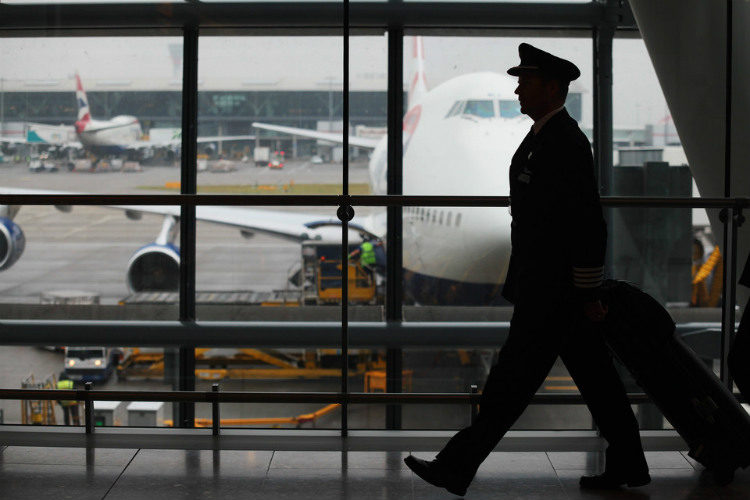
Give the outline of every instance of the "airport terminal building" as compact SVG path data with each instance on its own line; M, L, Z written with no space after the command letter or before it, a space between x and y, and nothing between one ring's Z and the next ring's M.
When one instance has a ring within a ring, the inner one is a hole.
M726 368L749 293L739 281L750 247L746 214L750 201L748 81L750 52L745 41L750 8L745 1L607 0L442 2L28 2L0 3L0 455L0 496L4 499L74 496L84 498L419 498L450 494L422 482L402 461L408 455L431 459L457 431L475 420L485 382L507 339L515 307L502 295L511 256L508 165L533 124L518 105L518 80L505 72L519 63L519 44L526 42L576 63L581 74L570 88L566 108L590 140L608 235L604 276L637 284L669 312L678 336L736 409L746 401ZM622 364L618 369L638 422L652 480L646 487L582 490L578 478L604 471L606 442L565 365L558 359L522 415L480 468L465 497L518 498L748 498L750 455L741 432L719 471L705 468L701 447L692 445ZM553 258L580 242L565 192L556 195ZM51 152L64 151L74 168L64 169ZM705 401L696 406L703 416L714 407ZM692 382L677 377L675 392Z

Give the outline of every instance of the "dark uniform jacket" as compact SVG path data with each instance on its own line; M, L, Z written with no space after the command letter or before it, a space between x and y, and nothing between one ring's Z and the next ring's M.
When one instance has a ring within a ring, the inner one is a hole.
M555 283L555 288L564 291L568 286L570 292L582 300L596 300L602 278L607 235L606 224L603 219L595 177L590 142L564 108L552 117L537 134L530 132L514 154L510 169L510 188L512 224L511 236L512 244L511 263L503 292L504 297L514 303L522 294L549 283Z

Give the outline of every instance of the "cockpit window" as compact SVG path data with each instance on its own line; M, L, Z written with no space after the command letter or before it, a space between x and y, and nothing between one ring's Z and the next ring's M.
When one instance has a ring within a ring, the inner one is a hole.
M464 103L464 101L456 101L446 115L446 118L448 118L459 114L463 107Z
M494 103L490 100L470 100L466 102L466 106L464 109L463 115L467 115L476 116L482 118L491 118L495 116Z
M514 118L521 115L520 105L517 100L501 100L499 104L500 104L500 116L503 118Z
M444 118L459 116L472 116L482 118L493 118L497 116L497 111L495 107L495 101L489 100L469 100L465 101L456 101L452 106ZM499 100L499 116L502 118L515 118L521 115L520 104L515 98L511 100Z

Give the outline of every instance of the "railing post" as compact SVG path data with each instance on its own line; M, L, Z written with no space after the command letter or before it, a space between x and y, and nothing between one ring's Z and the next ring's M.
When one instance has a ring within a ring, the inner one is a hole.
M90 393L92 386L92 382L85 382L85 404L84 408L85 426L85 430L86 434L93 434L93 401Z
M214 436L218 436L220 432L220 410L219 406L218 397L212 397L212 427ZM212 392L216 395L218 395L219 389L219 384L215 382L212 386Z

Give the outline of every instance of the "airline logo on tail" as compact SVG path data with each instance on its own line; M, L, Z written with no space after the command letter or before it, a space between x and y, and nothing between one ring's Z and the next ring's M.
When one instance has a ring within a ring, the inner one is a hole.
M412 74L408 97L408 109L412 107L428 92L428 88L425 75L425 68L424 47L422 37L413 37L413 55Z
M408 95L408 111L403 120L403 153L405 154L421 117L421 105L417 104L428 92L428 88L426 80L424 63L425 61L423 39L421 36L415 36L412 42L412 71L411 82Z
M78 108L78 119L75 124L77 133L82 133L91 121L91 116L88 102L86 94L83 88L79 74L76 72L76 96Z

